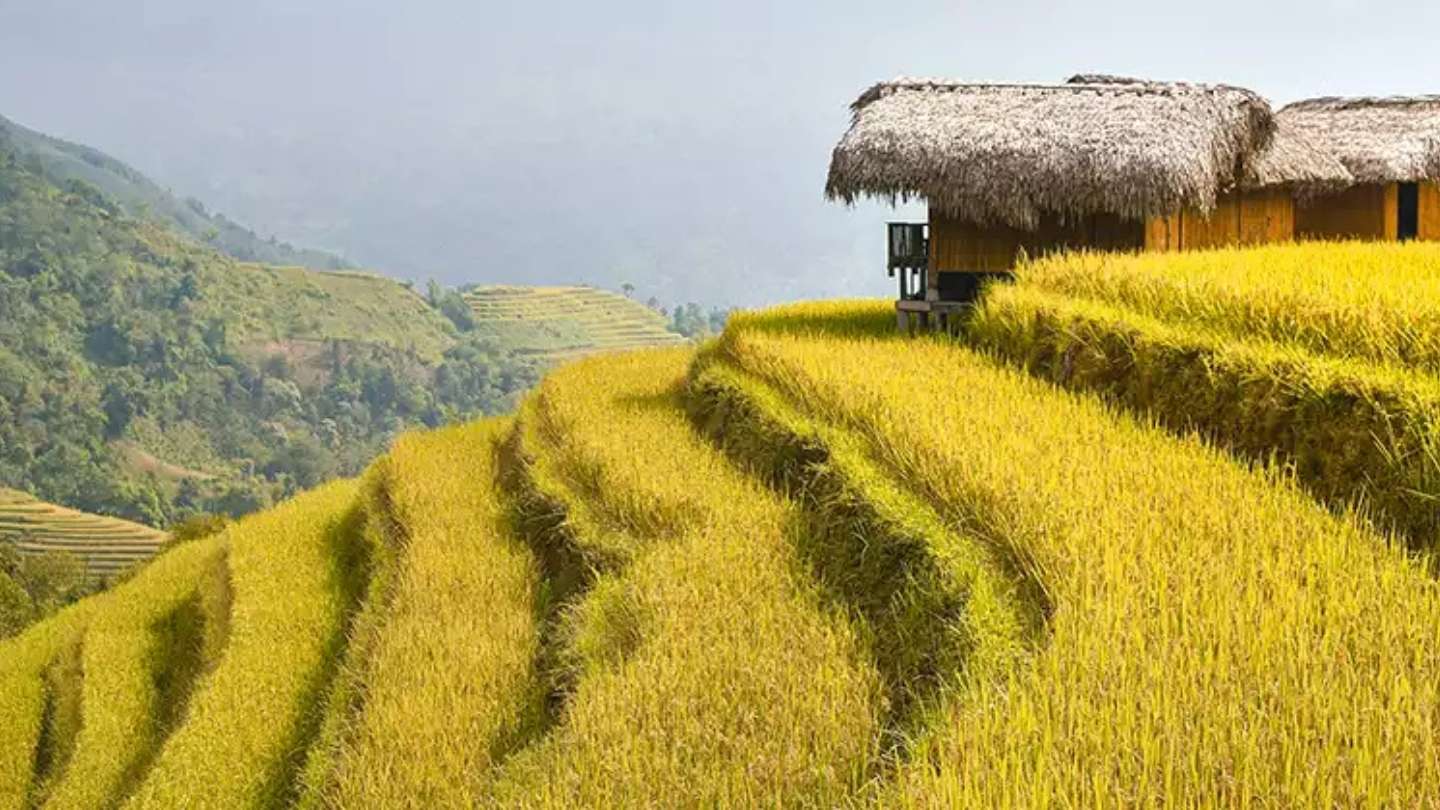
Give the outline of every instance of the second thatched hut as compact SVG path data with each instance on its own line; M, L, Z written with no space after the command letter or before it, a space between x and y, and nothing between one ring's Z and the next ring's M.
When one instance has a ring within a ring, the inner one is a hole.
M1297 236L1301 238L1354 238L1378 240L1440 239L1440 96L1375 98L1319 98L1289 104L1276 115L1280 125L1294 129L1336 156L1354 176L1354 182L1336 192L1304 201L1297 211Z
M871 87L852 106L852 124L833 151L826 195L849 203L864 195L891 201L923 200L928 205L928 222L891 225L890 268L901 272L901 313L940 311L974 296L981 278L1010 269L1022 251L1032 255L1065 248L1180 250L1226 244L1292 240L1297 188L1350 183L1346 167L1291 127L1279 125L1268 103L1253 92L1232 86L1153 82L1081 75L1062 85L984 84L903 78Z

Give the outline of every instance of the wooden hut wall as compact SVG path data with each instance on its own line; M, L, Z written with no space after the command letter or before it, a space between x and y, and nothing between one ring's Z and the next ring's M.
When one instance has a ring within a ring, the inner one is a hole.
M1296 216L1298 237L1308 239L1343 239L1390 240L1395 238L1398 231L1398 189L1396 184L1355 186L1333 194L1327 194L1299 204ZM1422 213L1425 201L1422 196Z
M1218 200L1215 209L1208 217L1188 208L1175 215L1149 218L1145 226L1145 249L1151 251L1191 250L1232 245L1251 245L1288 241L1294 238L1296 223L1295 203L1290 193L1282 189L1267 189L1236 195L1227 195Z
M1089 248L1101 250L1137 250L1145 243L1142 223L1112 215L1097 215L1067 222L1056 216L1045 216L1036 230L1030 231L1000 225L982 226L932 212L930 218L931 272L993 272L1009 270L1014 266L1022 250L1032 257L1068 248ZM932 290L938 283L932 277Z
M1421 183L1419 189L1419 239L1440 241L1440 183L1434 182Z

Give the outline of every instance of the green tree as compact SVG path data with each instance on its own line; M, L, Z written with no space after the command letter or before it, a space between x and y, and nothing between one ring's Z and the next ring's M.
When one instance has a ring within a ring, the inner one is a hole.
M461 331L466 332L472 331L476 326L473 312L463 296L452 290L448 290L441 297L439 311Z
M195 541L218 533L226 529L231 524L231 519L225 515L212 513L201 513L192 516L171 527L167 547Z
M13 578L19 575L24 559L15 542L8 538L0 537L0 572Z
M85 585L85 568L83 562L73 554L59 550L49 550L37 555L27 556L22 563L19 580L40 612L48 614L81 596Z
M28 592L7 573L0 571L0 640L16 635L31 623L35 618L35 606Z

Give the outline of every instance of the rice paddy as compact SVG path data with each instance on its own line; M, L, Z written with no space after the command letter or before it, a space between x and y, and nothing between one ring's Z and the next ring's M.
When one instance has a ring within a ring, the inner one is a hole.
M1015 284L995 287L967 326L970 341L1061 385L1097 393L1180 433L1195 430L1244 457L1260 461L1277 456L1311 492L1338 509L1363 508L1381 527L1402 532L1417 551L1432 552L1440 541L1440 513L1433 507L1440 493L1440 380L1435 362L1440 339L1440 253L1433 244L1344 243L1295 245L1181 254L1169 257L1080 254L1050 258L1020 268Z
M1142 804L1209 806L1269 802L1282 806L1424 805L1437 785L1432 720L1440 695L1432 684L1440 659L1440 589L1400 550L1352 520L1332 516L1280 475L1245 467L1196 440L1171 438L1092 399L1065 394L944 341L853 340L771 335L746 328L743 319L728 332L722 355L815 418L851 432L884 461L887 472L988 544L1037 584L1047 622L1042 650L998 689L961 704L924 743L924 755L896 776L893 803L980 806L1097 805L1122 795Z
M464 296L472 311L478 333L489 334L519 353L552 364L597 353L683 344L686 338L669 330L664 316L620 294L591 287L538 287L494 285L471 288Z
M1440 273L1440 243L1308 242L1304 243L1169 254L1066 254L1040 260L1018 270L1021 285L1070 297L1104 302L1162 320L1206 327L1238 337L1261 338L1326 354L1440 371Z
M88 575L94 578L113 577L128 568L149 559L157 553L168 537L165 532L125 520L86 513L41 501L19 491L0 488L0 541L11 540L22 553L39 554L49 551L64 551L74 554L85 563Z
M335 483L162 556L116 589L78 603L0 645L0 807L681 807L1434 806L1440 791L1440 585L1414 538L1424 532L1435 407L1440 397L1424 361L1423 267L1381 249L1412 277L1409 310L1370 312L1369 345L1354 347L1366 292L1328 295L1340 350L1284 326L1272 302L1204 308L1159 268L1132 279L1078 262L1076 279L1029 267L1016 286L994 288L961 338L896 336L890 302L824 302L740 315L708 346L607 353L554 369L512 417L402 436L360 481ZM1218 262L1291 261L1265 248L1176 261L1202 278L1228 279ZM1248 290L1293 285L1292 301L1314 293L1307 281L1233 269ZM1376 526L1409 531L1409 546Z

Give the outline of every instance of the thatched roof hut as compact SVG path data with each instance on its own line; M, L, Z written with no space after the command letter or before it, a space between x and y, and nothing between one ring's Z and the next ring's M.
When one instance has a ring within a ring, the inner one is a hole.
M1440 180L1440 95L1414 97L1362 98L1318 98L1293 103L1281 109L1277 116L1280 125L1290 127L1337 156L1361 184L1407 183Z
M1252 91L1225 85L1162 83L1104 75L1080 75L1063 85L981 84L906 78L874 85L852 105L852 124L833 152L826 195L849 203L866 195L888 200L925 199L933 209L966 221L1034 229L1046 214L1073 220L1102 213L1140 221L1190 208L1208 214L1224 192L1249 185L1334 183L1349 179L1341 166L1292 130L1278 131L1269 103Z

